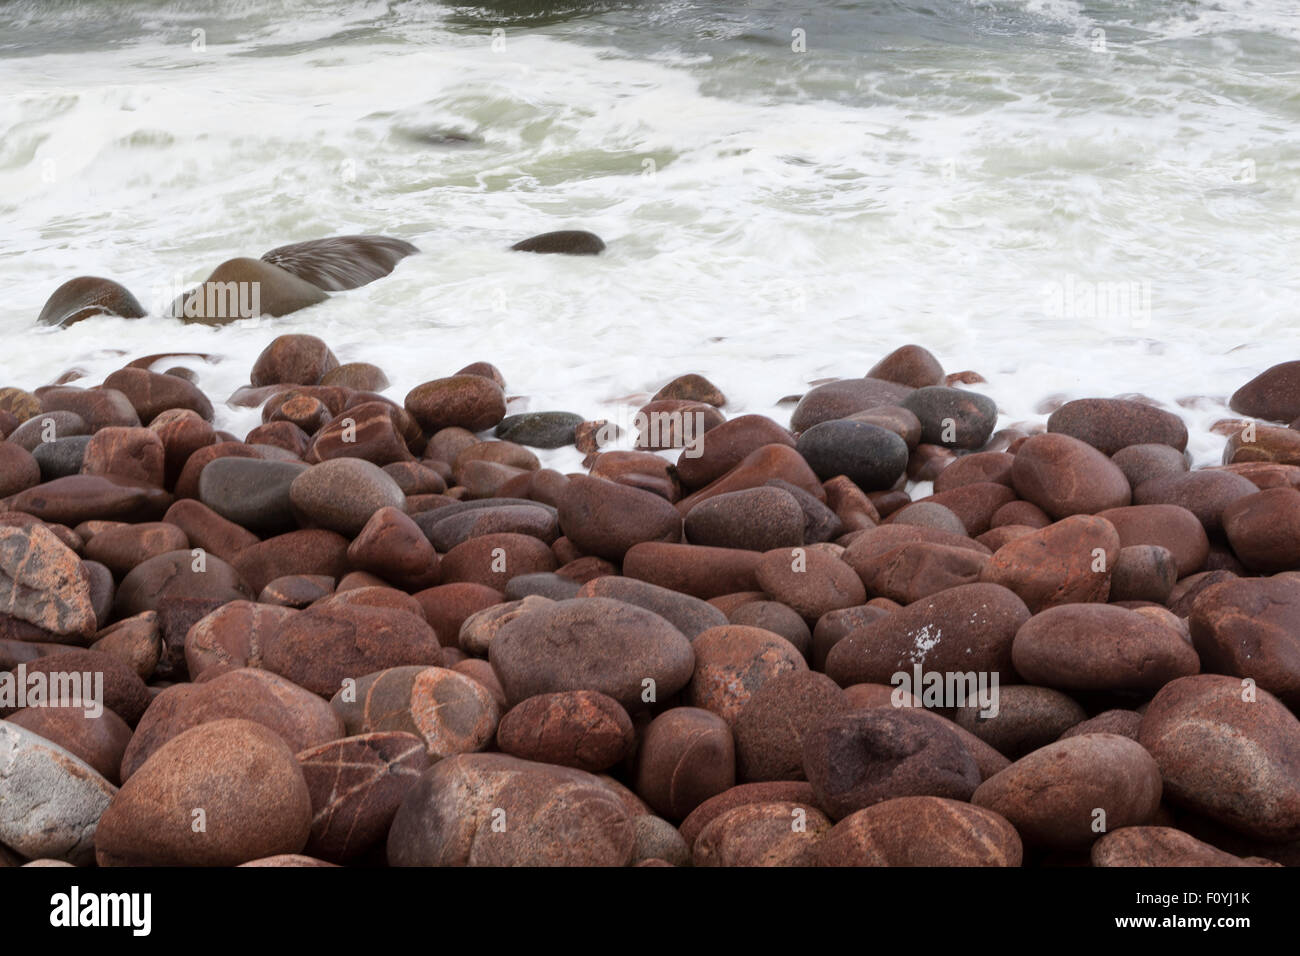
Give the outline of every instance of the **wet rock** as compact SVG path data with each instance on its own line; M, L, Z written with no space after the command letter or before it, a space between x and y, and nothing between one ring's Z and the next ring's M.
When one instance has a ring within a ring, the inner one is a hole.
M1289 422L1300 416L1300 361L1290 361L1274 365L1245 384L1233 394L1229 401L1229 407L1241 414L1270 421Z
M275 534L297 529L297 524L290 498L290 488L296 478L309 470L307 465L298 463L228 457L215 459L205 466L199 476L198 495L200 501L222 517L259 534Z
M690 543L716 547L726 547L765 552L783 546L798 546L804 543L804 512L796 498L785 490L773 487L759 487L715 496L698 504L686 516L685 531Z
M1188 622L1192 639L1205 671L1250 679L1294 709L1300 708L1300 579L1289 575L1280 575L1267 579L1229 579L1205 588L1194 600Z
M664 618L691 641L708 629L728 624L727 616L705 601L643 581L621 576L602 576L583 584L573 596L585 598L592 597L605 597L640 607Z
M0 441L0 498L4 498L39 484L42 479L42 467L31 453L19 445L8 441ZM55 443L46 443L45 447Z
M1132 493L1125 475L1112 461L1092 446L1066 435L1049 433L1032 436L1024 442L1016 453L1012 473L1013 486L1020 497L1037 505L1057 520L1077 514L1095 514L1110 508L1124 507L1130 504Z
M844 475L864 490L883 490L892 487L907 466L908 454L906 443L896 434L883 428L860 421L832 420L813 425L800 435L796 448L819 478L824 480Z
M98 627L89 580L82 568L81 560L51 531L39 524L24 528L0 525L0 614L14 617L56 635L74 640L86 640Z
M879 379L866 377L861 379L851 379L835 381L812 388L800 400L792 414L790 428L797 433L805 431L819 423L849 416L881 405L904 406L904 399L914 390L908 386Z
M678 400L702 402L719 408L727 404L726 398L717 386L701 375L689 372L674 379L664 386L652 397L652 401L667 400Z
M513 251L575 255L597 255L605 249L605 243L594 233L581 230L561 230L540 234L518 242L509 248Z
M686 692L688 704L716 713L730 724L734 722L753 694L769 681L784 673L807 670L806 662L796 648L779 635L756 628L734 625L726 625L701 632L691 643L696 665Z
M37 319L39 325L66 327L93 316L106 315L133 319L145 316L146 312L135 297L123 286L112 280L100 277L82 276L67 281L60 285L45 303Z
M953 448L978 449L984 445L993 431L997 418L997 404L989 397L976 392L939 385L917 388L898 403L916 415L922 424L921 442Z
M1247 568L1257 572L1274 573L1300 567L1300 491L1279 486L1237 499L1227 506L1222 513L1223 528L1235 554Z
M570 480L562 496L559 509L559 528L583 553L596 555L611 561L621 561L631 547L642 542L655 541L677 542L681 537L682 519L676 508L657 495L600 479L577 476Z
M1067 402L1048 417L1048 432L1065 434L1090 444L1107 455L1113 455L1121 449L1135 445L1164 444L1181 452L1186 448L1188 435L1186 426L1178 416L1147 403L1125 399L1088 398Z
M1171 504L1141 504L1100 512L1097 517L1107 520L1114 526L1119 536L1121 548L1149 545L1163 547L1171 553L1176 564L1178 577L1182 577L1198 571L1204 564L1208 555L1209 544L1204 527L1195 514L1183 507Z
M1107 519L1088 515L1074 515L1042 529L1022 535L1002 546L989 560L982 573L982 580L1009 588L1022 598L1033 613L1063 604L1106 601L1110 593L1111 581L1121 551L1119 534Z
M240 319L251 318L261 315L282 316L324 301L328 296L318 287L273 264L241 256L221 263L200 286L176 300L171 307L171 314L189 324L223 326Z
M403 258L419 251L413 244L399 238L376 235L348 235L311 240L280 246L265 253L261 259L321 289L335 291L357 288L389 274Z
M1223 511L1234 501L1257 493L1259 489L1247 478L1228 472L1208 469L1149 479L1134 490L1133 501L1134 505L1173 505L1180 506L1193 513L1208 532L1221 531Z
M945 377L942 366L931 352L919 345L909 344L896 349L877 362L867 373L867 377L880 379L898 383L919 389L929 386L943 385Z
M495 426L504 419L506 408L504 392L493 380L476 375L457 375L422 383L406 395L405 408L415 419L424 431L433 433L448 427L460 427L476 433Z
M289 494L292 505L298 514L318 525L351 537L360 533L374 514L385 507L404 508L405 496L394 480L376 465L360 459L338 458L314 466L294 479L290 485Z
M104 381L104 387L115 390L125 396L135 410L142 424L149 425L163 412L174 409L187 409L196 413L202 420L211 422L214 412L211 402L195 384L174 375L162 374L139 368L124 368L110 374Z
M535 412L506 416L496 427L494 433L498 438L530 447L550 449L571 446L575 443L577 426L583 422L583 417L572 412Z
M883 552L863 555L855 559L853 565L869 594L888 598L903 604L909 604L953 587L979 582L990 560L988 556L974 550L929 542L911 542Z

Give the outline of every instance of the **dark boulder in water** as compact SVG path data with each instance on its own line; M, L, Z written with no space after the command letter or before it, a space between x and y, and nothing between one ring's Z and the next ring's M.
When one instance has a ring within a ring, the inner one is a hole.
M339 291L357 288L389 274L402 259L419 251L413 244L397 238L375 235L351 235L305 241L278 247L264 254L262 259L326 291Z
M281 316L323 301L329 297L319 287L269 262L245 257L226 260L201 285L173 302L171 314L187 323L221 326L240 319L256 317L260 315Z
M95 315L108 315L129 318L142 318L146 313L136 298L123 286L113 280L97 277L83 276L69 280L56 289L45 304L37 320L38 324L65 327Z
M563 230L541 234L521 241L510 247L514 251L522 251L540 253L555 253L573 255L595 255L605 250L605 243L594 233L578 230Z

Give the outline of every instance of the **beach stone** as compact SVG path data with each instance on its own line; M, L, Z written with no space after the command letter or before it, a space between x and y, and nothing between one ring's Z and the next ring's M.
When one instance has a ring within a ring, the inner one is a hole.
M887 598L903 604L910 604L949 588L980 581L990 559L988 555L970 549L928 542L911 542L884 552L857 557L852 565L862 581L868 594Z
M146 312L135 297L121 284L106 278L87 276L80 276L65 282L54 291L44 305L37 319L37 324L64 328L96 315L108 315L131 319L144 317Z
M512 578L518 575L554 571L559 567L554 553L543 541L529 535L510 533L492 533L471 538L454 547L442 557L440 564L442 580L446 582L467 581L495 588L498 592L502 591Z
M385 372L377 366L364 362L353 362L343 364L328 370L322 375L319 384L326 386L337 386L362 391L381 392L390 387L390 382Z
M944 506L961 520L964 532L972 536L981 534L993 527L993 520L1002 508L1015 502L1015 492L1003 484L992 482L975 482L932 495L923 502Z
M796 449L820 479L827 480L843 474L865 491L891 488L907 468L908 452L906 442L892 431L860 421L832 420L812 425L799 436Z
M1117 691L1153 692L1177 678L1197 673L1201 667L1196 653L1178 631L1133 610L1102 604L1069 604L1045 610L1026 622L1016 634L1012 655L1016 671L1028 682L1069 691Z
M246 601L233 601L222 606L203 617L187 631L184 646L185 659L190 677L197 680L208 670L214 668L219 672L247 667L261 667L263 654L280 627L297 612L290 608Z
M338 360L323 340L315 336L302 334L285 334L277 337L261 352L255 361L250 374L250 380L253 387L281 384L317 385L325 373L339 366Z
M58 636L76 640L86 640L99 628L91 593L91 583L77 555L46 527L34 524L28 527L0 526L0 614L11 616Z
M432 433L448 427L460 427L476 434L500 423L505 418L506 404L503 389L490 379L475 375L456 375L420 384L405 397L405 408L415 419L424 431Z
M1023 861L1023 846L1019 835L1009 821L995 812L957 800L933 796L902 796L857 811L842 819L818 842L814 862L819 866L1019 867Z
M514 601L529 596L540 596L555 600L563 600L577 597L582 584L553 572L542 572L512 578L505 588L504 595L507 600Z
M344 720L321 698L266 670L242 668L229 671L204 682L175 684L154 697L126 748L121 765L122 780L129 779L161 747L185 731L213 720L236 719L251 720L276 732L294 752L344 737Z
M728 624L755 627L778 634L794 646L806 660L810 655L812 642L811 631L807 622L791 608L779 602L764 600L758 600L745 603L729 612L727 616Z
M714 712L732 725L755 691L777 676L792 671L807 671L807 665L798 649L777 634L757 628L728 624L701 632L691 643L695 658L695 667L686 694L689 705Z
M1176 505L1192 512L1208 532L1221 531L1223 511L1234 501L1258 493L1259 489L1246 477L1225 471L1204 469L1186 473L1153 478L1134 488L1133 501L1134 505Z
M384 840L402 801L430 764L424 741L410 733L386 731L356 735L320 744L296 754L311 796L312 814L311 833L304 851L321 858L342 864L354 861Z
M1174 559L1179 577L1183 577L1200 570L1207 560L1209 544L1205 528L1195 514L1184 507L1172 504L1140 504L1101 512L1096 516L1111 522L1119 535L1121 549L1150 544L1168 549Z
M517 617L548 606L553 603L552 599L533 595L505 603L496 603L472 614L463 622L459 630L458 641L460 649L469 654L481 657L487 656L491 642L505 625Z
M351 406L322 422L315 429L309 445L303 454L304 459L313 463L343 458L363 459L379 466L410 462L413 457L399 420L402 410L385 402L373 401Z
M319 575L287 575L270 582L258 595L258 603L282 606L287 608L302 609L316 601L333 593L335 582L331 577Z
M652 397L652 401L667 400L677 400L702 402L719 408L727 404L726 398L717 386L701 375L694 373L689 373L677 377L665 385Z
M934 491L939 494L962 486L979 483L994 483L1012 487L1012 472L1015 456L1004 452L978 452L958 458L941 472L934 482Z
M1290 428L1262 425L1251 422L1244 428L1230 433L1222 455L1224 465L1244 465L1269 463L1287 466L1300 465L1300 431Z
M562 496L559 509L559 530L584 553L599 556L611 561L621 561L632 546L645 541L677 542L681 539L682 517L675 508L658 495L605 480L575 475L570 479Z
M377 235L347 235L304 241L277 247L265 253L262 259L323 290L336 291L357 288L389 274L402 259L419 251L414 245L402 239Z
M161 440L155 432L145 428L134 427L128 428L106 427L96 432L86 444L82 464L82 473L88 475L114 476L124 480L162 488L165 477L165 453Z
M1300 721L1269 691L1246 687L1239 678L1205 673L1167 683L1154 697L1143 717L1138 740L1157 760L1169 799L1242 834L1273 841L1295 840L1300 833Z
M762 558L757 552L660 542L646 542L632 546L624 557L622 568L625 576L645 581L675 591L706 600L720 595L759 590L755 571Z
M867 599L862 581L853 569L842 561L814 549L796 548L779 548L765 553L755 568L755 575L761 588L774 599L790 607L806 619L815 620L827 612L861 604Z
M762 684L751 691L731 722L735 745L737 778L749 782L804 779L803 748L805 736L823 720L848 710L849 704L842 690L826 676L802 667L768 675Z
M142 424L149 425L163 412L174 409L187 409L193 411L203 420L212 422L214 411L211 402L195 384L174 375L157 373L141 368L125 368L114 372L105 379L104 386L123 394L135 410Z
M0 842L29 859L53 859L83 867L93 862L97 823L118 790L83 760L56 743L12 721L0 720L0 790L5 796L0 802Z
M349 735L385 731L398 731L414 734L424 741L431 763L455 754L484 750L495 738L499 716L497 704L485 687L466 675L441 667L402 666L387 669L358 678L355 686L342 689L331 698L331 705L341 717Z
M734 808L751 804L786 802L799 806L809 813L820 812L815 804L811 785L804 781L769 781L736 785L704 801L682 821L679 831L688 846L693 844L703 830L710 822Z
M829 612L818 619L813 629L811 651L811 662L814 668L824 672L826 658L831 648L851 632L890 613L887 609L871 604L865 604L849 608Z
M847 416L847 420L876 426L892 432L901 437L911 453L916 449L920 441L922 430L921 422L913 412L898 405L879 405Z
M789 445L777 443L763 446L751 453L721 477L678 501L675 506L683 516L703 500L729 492L739 491L766 485L773 479L779 479L803 490L821 500L825 494L820 481L801 454Z
M21 423L26 421L41 413L43 409L40 399L36 396L19 388L9 387L2 387L0 391L0 410L10 413Z
M423 464L409 461L396 461L383 466L383 470L391 476L407 496L427 494L442 495L447 489L447 483L439 473Z
M1172 554L1168 549L1157 545L1136 545L1120 550L1113 569L1109 598L1112 602L1125 601L1149 601L1161 604L1166 602L1178 577L1178 567Z
M570 412L553 411L549 412L534 412L505 416L496 427L494 433L498 438L530 447L551 449L572 446L575 442L577 426L584 421L583 416Z
M262 456L257 449L237 441L218 441L200 447L189 455L175 480L174 491L177 498L198 498L201 474L212 461L227 457L261 460Z
M903 400L914 390L908 386L876 378L865 377L860 379L850 379L835 381L812 388L800 399L791 416L790 430L796 433L803 432L822 422L843 418L882 405L906 407Z
M1186 473L1189 469L1189 462L1186 454L1167 444L1132 444L1121 448L1112 455L1112 460L1126 476L1132 488L1136 489L1142 483L1153 478Z
M1178 416L1147 403L1126 399L1085 398L1066 403L1051 414L1047 422L1048 432L1065 434L1087 443L1109 456L1128 446L1152 444L1168 445L1180 452L1186 448L1188 437L1187 427Z
M25 449L35 455L41 446L71 438L88 438L91 431L90 425L79 415L70 411L58 411L42 412L38 407L33 417L27 419L20 424L7 436L6 443Z
M75 413L85 421L91 434L109 427L137 428L142 423L126 395L114 389L101 387L88 389L72 386L63 386L40 389L40 399L45 413L63 411Z
M702 446L704 433L722 424L726 420L715 407L704 402L669 399L658 399L650 402L639 409L634 418L638 434L636 445L638 449L654 451L684 448L694 454Z
M805 489L782 479L769 479L763 486L780 489L793 496L803 510L803 543L808 545L832 541L839 537L845 530L844 524L836 513L816 496ZM836 476L847 481L843 476Z
M177 299L171 306L171 314L189 324L223 326L237 320L261 315L282 316L324 301L328 296L318 287L271 263L245 257L239 257L222 262L199 287Z
M929 386L942 385L945 377L942 366L930 351L919 345L909 344L896 349L877 362L867 373L867 377L898 383L919 389Z
M635 792L660 815L669 820L681 820L707 799L729 789L735 783L735 755L731 731L723 719L712 712L694 707L675 707L659 715L643 731L633 776Z
M665 699L685 687L694 669L695 657L689 640L665 619L645 609L616 600L598 597L554 602L506 623L489 644L489 659L512 705L537 694L586 689L607 694L631 712L645 708L646 679L652 680L655 699Z
M560 230L541 234L519 241L510 247L512 251L520 251L549 254L584 255L597 255L605 249L605 244L597 234L582 230Z
M294 510L304 518L318 525L351 537L360 533L374 514L385 507L404 508L405 496L394 480L375 464L357 458L337 458L317 464L294 478L290 486L289 495Z
M649 814L644 814L633 818L633 827L635 835L635 845L631 866L685 866L690 864L690 849L676 827L659 817Z
M1047 687L1012 684L996 689L996 712L985 716L978 700L963 704L954 709L954 722L1006 756L1014 760L1059 738L1066 730L1086 720L1085 710L1068 695Z
M388 863L393 866L626 866L632 857L636 841L631 814L616 792L600 778L577 769L536 763L501 754L465 754L442 760L427 771L407 794L397 812L388 836Z
M701 488L720 478L757 450L770 444L780 444L793 448L796 442L789 431L769 418L759 415L742 415L727 421L709 430L707 441L702 442L699 448L685 450L676 463L677 474L683 484L693 488ZM689 457L688 452L699 451L698 457Z
M497 744L502 751L520 758L550 764L573 767L593 773L608 769L621 761L634 750L636 737L632 722L625 709L611 697L595 691L578 690L537 695L521 701L503 716L497 730Z
M1150 823L1159 809L1162 791L1161 772L1155 760L1140 744L1126 737L1110 734L1086 734L1055 742L1032 752L982 784L970 799L973 805L994 811L1009 820L1026 844L1064 850L1088 847L1103 832Z
M1031 501L1057 520L1077 514L1095 514L1110 508L1124 507L1131 503L1132 493L1125 475L1112 461L1092 446L1067 435L1049 433L1030 436L1016 452L1012 475L1015 491L1022 499Z
M438 551L445 552L474 537L486 534L505 533L529 535L549 544L553 543L559 535L560 530L556 511L544 505L523 502L496 504L499 498L485 501L456 502L416 516L414 522Z
M118 772L124 750L131 737L131 728L115 713L106 707L96 716L88 716L83 706L36 706L17 710L6 718L7 723L26 729L55 744L85 763L109 783L115 785L119 783Z
M1164 826L1130 826L1107 833L1093 844L1090 856L1093 867L1245 867L1264 865L1225 852L1178 829Z
M38 467L40 481L52 481L56 479L81 474L86 450L92 436L85 435L57 439L53 441L39 443L31 453ZM18 448L19 446L6 443L2 447L8 446ZM24 489L15 488L13 493ZM25 484L24 488L33 486Z
M1194 600L1188 621L1191 637L1205 671L1251 679L1295 710L1300 708L1300 579L1286 574L1265 579L1231 578L1205 588Z
M148 427L158 436L163 445L164 455L164 479L166 487L173 488L179 480L190 457L201 448L218 443L218 439L210 422L206 421L195 412L188 409L169 409L161 412L153 418Z
M905 506L894 512L887 521L891 524L902 524L929 527L960 535L967 535L966 527L959 517L950 509L929 499L925 499Z
M1273 573L1300 568L1300 490L1279 487L1265 490L1234 500L1222 512L1223 527L1233 551L1246 567L1256 572Z
M223 602L249 598L251 593L235 568L211 554L196 556L188 548L166 553L143 560L123 578L115 599L115 608L119 616L128 617L150 610L157 611L165 600L176 598L199 598Z
M438 555L417 524L399 508L384 507L374 513L349 547L347 555L353 567L373 573L400 586L425 587L435 585L438 580Z
M686 516L685 531L690 543L716 547L727 547L764 552L779 547L799 546L804 543L805 516L799 500L783 489L774 487L760 487L715 496L699 503Z
M348 679L356 680L374 672L404 665L436 665L440 659L441 646L435 633L422 618L405 611L358 604L341 604L325 609L317 607L294 613L282 623L263 651L262 666L321 696L330 697L340 690Z
M701 831L692 848L692 862L695 867L812 866L818 842L831 828L831 822L824 814L792 802L746 803L729 810L711 820Z
M1017 631L1031 616L1023 601L1010 590L997 584L979 583L950 588L866 624L835 643L827 655L825 673L843 687L859 683L887 683L898 672L911 673L916 664L928 671L1000 673L1003 683L1008 683L1013 672L1011 650Z
M87 541L83 551L86 558L104 564L116 577L123 577L137 566L152 558L168 553L189 549L189 541L183 530L174 525L164 522L147 522L133 525L126 524L104 529Z
M881 708L849 711L824 719L804 735L804 770L816 796L817 804L834 820L840 820L857 810L899 796L937 796L966 801L980 783L979 767L956 733L918 714L905 710Z
M444 646L455 646L464 622L476 613L503 601L503 593L487 586L470 582L454 582L419 591L413 596L420 605L426 619L435 630Z
M310 832L311 800L303 774L289 747L271 730L253 721L230 719L199 724L167 742L127 781L101 817L95 836L96 859L100 866L179 865L228 866L282 853L298 853L304 848ZM205 829L197 830L191 825L195 808L204 812Z
M36 674L43 674L50 693L56 694L61 683L55 679L58 675L79 674L94 675L95 691L100 692L98 684L102 674L102 704L113 711L129 725L134 727L149 704L150 696L145 685L130 664L114 655L84 648L66 648L25 662L25 669L29 679ZM0 717L15 709L0 707Z
M880 522L881 517L868 495L845 476L836 476L823 484L828 507L840 521L843 531L863 530L874 527Z
M205 466L199 476L198 495L200 501L222 517L256 533L274 534L297 529L297 524L290 498L290 487L297 477L310 469L302 463L228 457L214 459Z
M921 442L953 448L978 449L984 445L993 431L997 418L997 404L986 395L939 384L916 389L898 403L916 415L922 424Z
M1039 530L1029 532L1005 544L990 558L981 575L982 581L1001 585L1015 592L1033 613L1063 604L1106 601L1111 590L1111 580L1121 551L1119 534L1107 519L1088 515L1073 515Z
M280 535L247 546L238 551L231 560L232 565L247 584L251 593L259 593L273 580L287 574L301 574L322 575L340 580L347 571L347 539L335 532L322 529L308 529Z
M1079 722L1062 733L1059 739L1090 733L1111 733L1137 740L1142 714L1132 710L1112 709L1101 713L1092 718Z
M703 631L729 623L727 616L706 601L646 582L627 577L609 575L596 578L583 584L573 596L582 598L599 597L612 599L643 608L665 619L692 642Z
M1300 361L1288 361L1273 366L1249 381L1233 394L1228 403L1230 408L1241 414L1270 421L1289 422L1300 416Z
M17 444L7 441L0 441L0 498L4 498L39 484L42 479L42 467L29 451Z

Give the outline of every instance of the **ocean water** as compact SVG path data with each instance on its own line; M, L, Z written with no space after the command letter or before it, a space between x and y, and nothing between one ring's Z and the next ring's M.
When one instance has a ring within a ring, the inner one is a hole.
M728 393L730 415L756 411L789 420L779 400L822 378L860 376L885 352L910 341L928 346L949 369L981 372L1007 423L1042 420L1045 400L1142 393L1185 416L1197 464L1216 464L1224 440L1208 432L1234 389L1271 364L1300 357L1300 2L1293 0L966 0L538 2L178 2L0 2L0 385L40 386L75 368L93 385L129 358L169 350L210 354L176 362L196 369L223 426L241 435L260 420L257 411L223 406L266 343L283 331L319 334L343 361L373 361L389 373L392 397L479 359L504 370L513 411L559 409L618 419L675 374L701 371ZM293 315L208 329L161 316L179 287L201 280L221 261L303 239L357 232L399 235L422 249L386 278ZM43 302L62 281L86 273L120 280L155 314L140 320L97 318L60 331L34 325ZM506 251L519 238L562 227L592 229L609 243L602 257L535 256ZM547 456L558 468L577 465L572 449Z

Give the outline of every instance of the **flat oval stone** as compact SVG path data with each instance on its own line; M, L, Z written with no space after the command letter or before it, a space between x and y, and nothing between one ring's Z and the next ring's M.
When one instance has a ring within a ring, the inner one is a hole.
M791 416L790 429L797 433L805 431L822 422L844 418L880 405L900 406L913 389L909 386L881 379L865 377L860 379L845 379L816 386L803 395Z
M682 517L674 507L658 495L602 479L575 476L568 483L560 501L559 514L560 529L583 553L595 555L611 561L621 561L629 549L638 543L652 541L676 542L681 540Z
M865 491L886 490L892 487L907 467L908 449L905 441L894 432L866 422L838 419L814 424L799 436L796 448L820 479L826 480L843 474Z
M199 500L224 518L259 534L274 534L297 529L297 525L290 498L290 488L296 478L310 468L302 463L226 457L213 460L204 467L199 477Z
M1160 688L1143 717L1138 740L1156 759L1170 800L1246 835L1273 841L1289 841L1300 837L1300 722L1276 697L1237 678L1211 673L1180 678Z
M819 841L831 830L831 822L824 814L792 802L763 802L737 806L711 820L701 831L692 848L692 863L697 867L812 866Z
M1086 443L1067 435L1049 433L1031 436L1018 448L1012 470L1013 485L1018 496L1037 505L1054 518L1059 519L1076 514L1095 514L1107 509L1128 506L1132 499L1132 491L1124 474L1107 456Z
M388 835L388 863L394 866L626 866L636 846L631 814L617 793L600 778L577 769L536 763L501 754L465 754L440 761L424 774L403 800Z
M985 445L996 424L998 414L996 403L990 398L977 392L940 385L934 385L915 389L898 404L916 414L922 425L921 442L955 448L978 449Z
M716 496L700 503L687 514L684 527L687 539L692 543L707 546L739 548L763 552L780 547L804 545L804 513L798 500L790 493L780 488L766 486Z
M690 641L663 617L639 607L607 598L588 598L555 602L507 623L489 645L489 660L499 676L508 698L515 703L538 694L572 690L591 690L607 694L629 710L642 710L649 701L642 695L651 688L655 699L665 699L686 685L696 664Z
M352 538L360 533L374 513L385 507L393 507L404 511L405 496L395 481L376 464L357 458L335 458L314 466L294 479L291 484L289 494L294 510L316 524Z
M615 700L599 692L579 690L538 695L524 700L507 712L500 722L497 732L497 744L503 752L528 760L573 767L593 773L608 769L632 753L636 740L633 724L625 709Z
M1090 846L1100 833L1150 823L1159 808L1162 791L1161 772L1152 756L1139 744L1125 737L1111 734L1085 734L1059 741L1034 751L980 785L971 798L973 805L995 811L1010 821L1027 844L1066 850Z
M1153 692L1169 682L1200 671L1199 656L1179 632L1137 612L1112 605L1092 604L1069 604L1045 610L1029 620L1017 632L1011 653L1016 670L1028 682L1066 690L1139 691Z
M1186 448L1188 437L1187 426L1177 415L1143 402L1125 399L1086 398L1068 402L1050 415L1047 422L1048 433L1064 433L1085 442L1109 456L1128 446L1148 444L1162 444L1170 446L1180 452Z
M998 813L960 801L932 796L908 796L891 799L857 811L839 821L819 843L816 852L816 866L1019 867L1023 861L1023 845L1014 827Z
M643 608L664 618L691 640L707 629L728 623L727 616L706 601L637 579L614 575L605 575L586 582L576 591L575 597L602 597L617 600Z
M866 599L866 592L861 579L852 568L840 560L815 549L798 547L775 549L764 554L754 570L759 586L774 599L789 606L804 617L814 621L827 612L863 604Z

